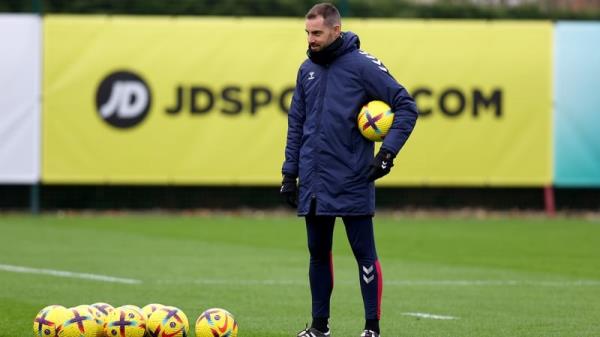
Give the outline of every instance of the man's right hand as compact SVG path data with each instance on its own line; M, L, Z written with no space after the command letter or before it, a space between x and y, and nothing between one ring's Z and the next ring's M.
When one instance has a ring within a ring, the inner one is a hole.
M284 175L280 192L287 204L296 209L298 205L298 194L297 183L296 178L286 175Z

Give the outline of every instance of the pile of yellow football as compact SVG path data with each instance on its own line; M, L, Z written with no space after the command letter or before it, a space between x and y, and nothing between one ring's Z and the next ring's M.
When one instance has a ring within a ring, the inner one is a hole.
M115 308L105 303L96 303L91 305L84 305L68 308L58 305L51 305L44 308L37 314L33 324L34 335L40 337L180 337L186 337L190 336L189 320L183 311L175 307L158 304L148 304L142 308L132 305L126 305ZM232 315L224 309L213 308L205 311L196 320L195 331L196 337L236 337L238 329L237 323Z

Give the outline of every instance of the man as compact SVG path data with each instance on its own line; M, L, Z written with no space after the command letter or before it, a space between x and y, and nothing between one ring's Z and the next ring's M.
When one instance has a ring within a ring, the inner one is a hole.
M376 58L360 50L359 37L352 32L341 32L341 20L338 10L329 3L316 4L307 14L305 23L308 36L308 58L300 67L288 119L288 130L281 193L293 207L297 207L298 215L305 217L310 257L309 276L312 299L312 325L300 332L298 337L315 337L330 336L328 322L330 311L330 298L333 288L332 240L335 218L341 216L357 263L366 319L362 337L379 337L379 324L382 289L382 275L375 248L372 218L375 206L374 181L390 172L394 158L406 141L413 129L417 118L417 111L414 101L408 93L389 73L388 69ZM357 115L362 106L373 99L388 102L395 114L393 124L378 153L374 158L374 144L361 136L357 127Z

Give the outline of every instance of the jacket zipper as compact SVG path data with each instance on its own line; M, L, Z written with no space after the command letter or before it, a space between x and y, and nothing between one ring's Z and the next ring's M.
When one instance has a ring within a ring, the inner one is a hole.
M319 107L317 110L316 132L317 138L317 142L318 146L316 150L315 157L315 162L314 167L316 175L318 182L320 182L319 171L320 171L319 160L319 153L321 146L320 127L322 114L322 110L324 105L324 101L327 89L327 80L329 68L329 65L325 65L322 73L321 80L321 84L322 88L321 93L321 98L319 102ZM312 199L315 200L317 192L316 190L318 183L313 183ZM315 211L316 214L316 208Z

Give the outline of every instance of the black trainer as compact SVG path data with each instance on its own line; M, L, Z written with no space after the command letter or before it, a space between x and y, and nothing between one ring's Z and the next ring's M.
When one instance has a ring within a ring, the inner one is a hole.
M316 329L311 327L300 331L297 335L297 337L329 337L331 336L330 329L326 332L322 332Z
M380 337L380 336L377 332L370 330L364 330L360 336L361 337Z

